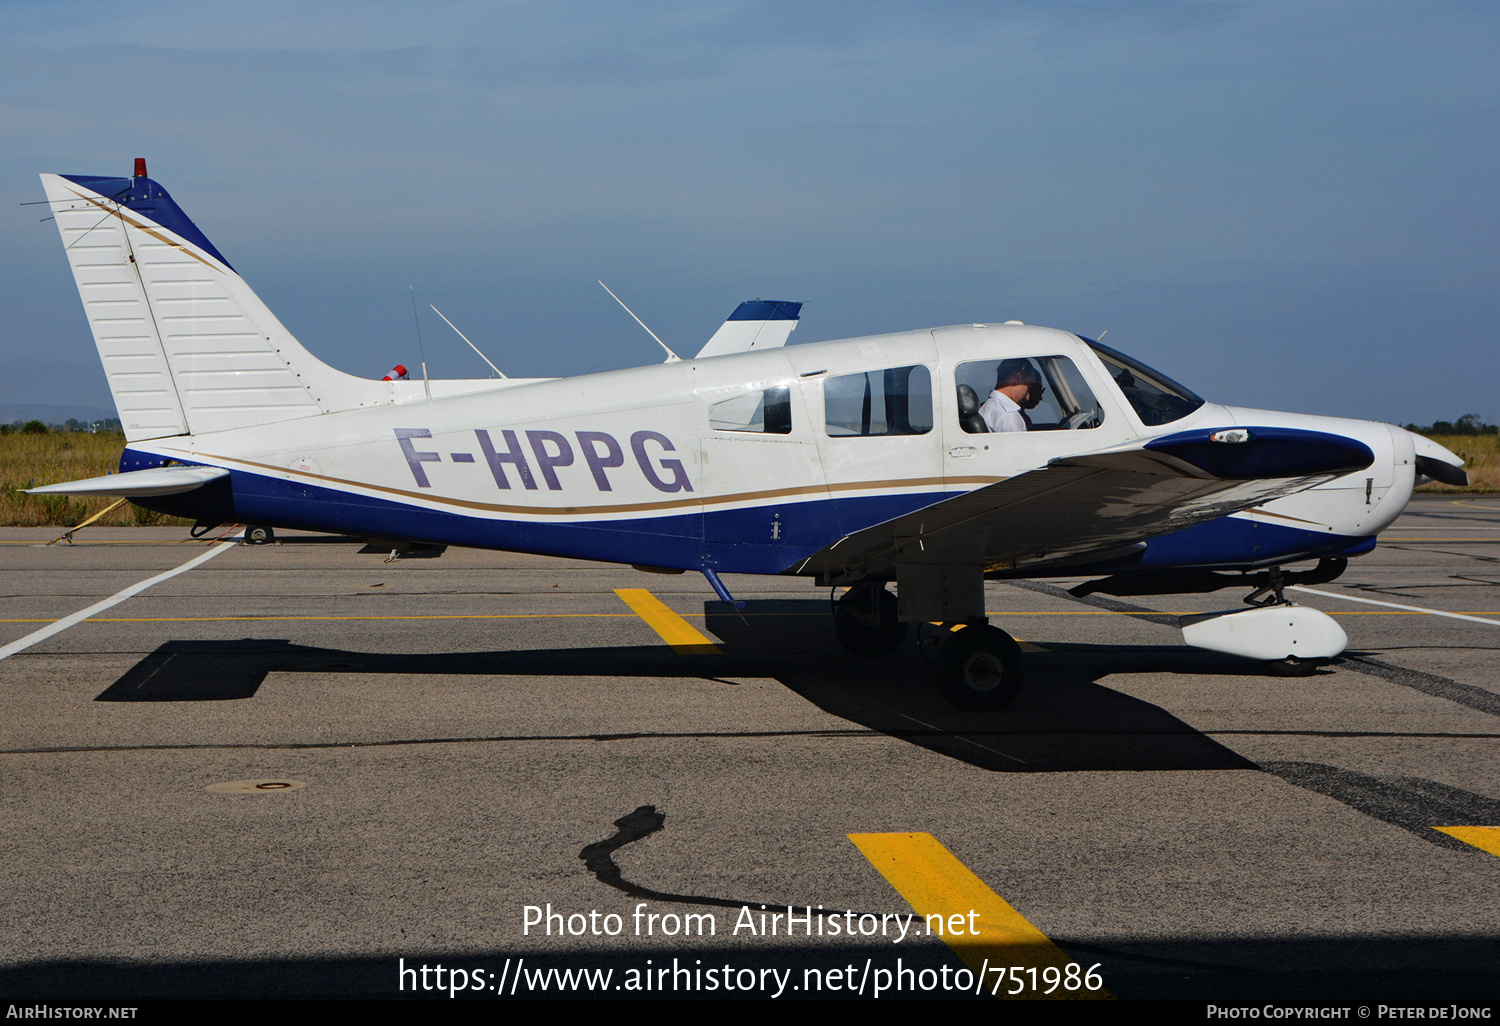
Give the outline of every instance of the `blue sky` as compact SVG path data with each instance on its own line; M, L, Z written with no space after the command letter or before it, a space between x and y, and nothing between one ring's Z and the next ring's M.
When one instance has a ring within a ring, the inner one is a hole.
M796 342L1008 317L1096 334L1221 402L1404 422L1500 413L1496 323L1500 6L1484 3L1276 2L712 3L110 3L0 3L0 202L2 401L111 405L53 224L40 222L38 171L126 175L137 155L308 348L346 371L373 376L417 359L408 286L444 311L512 375L570 374L656 361L659 350L593 282L601 277L673 346L693 352L742 298L804 300ZM479 360L429 311L422 328L434 376L482 376Z

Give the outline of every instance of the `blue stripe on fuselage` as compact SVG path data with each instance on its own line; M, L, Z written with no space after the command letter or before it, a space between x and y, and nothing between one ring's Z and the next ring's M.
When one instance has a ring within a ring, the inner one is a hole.
M422 507L394 500L359 495L298 480L284 480L233 469L229 478L181 495L134 501L162 512L189 518L402 539L614 562L756 574L780 574L838 538L943 500L944 494L930 492L781 502L751 507L607 521L545 521L497 519ZM1146 550L1125 559L1053 570L1023 570L1018 576L1077 575L1185 568L1250 568L1327 555L1356 555L1374 548L1375 539L1316 532L1240 518L1227 517L1148 540ZM127 449L121 461L122 471L161 465L165 458Z
M941 492L792 501L747 508L603 521L540 521L491 518L422 507L404 502L355 494L298 480L285 480L232 469L229 478L186 494L134 500L151 509L188 518L401 539L623 563L636 563L687 569L711 568L736 573L779 574L848 532L877 524L943 499ZM163 457L125 450L121 471L161 465Z

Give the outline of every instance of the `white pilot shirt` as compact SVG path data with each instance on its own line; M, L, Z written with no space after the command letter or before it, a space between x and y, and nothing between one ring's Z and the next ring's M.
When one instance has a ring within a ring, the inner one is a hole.
M991 432L1027 431L1027 426L1019 405L1000 391L994 390L979 408L978 413L985 422Z

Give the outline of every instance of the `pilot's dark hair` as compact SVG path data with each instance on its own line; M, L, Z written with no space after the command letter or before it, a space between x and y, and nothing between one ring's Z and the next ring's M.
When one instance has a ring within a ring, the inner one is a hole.
M1012 358L1001 362L997 368L996 389L1015 384L1022 383L1030 384L1039 383L1041 379L1038 372L1029 360L1022 358Z

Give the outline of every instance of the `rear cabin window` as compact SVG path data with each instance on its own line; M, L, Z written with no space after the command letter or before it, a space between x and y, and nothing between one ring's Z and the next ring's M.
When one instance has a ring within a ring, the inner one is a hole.
M726 400L710 406L710 427L715 430L757 433L790 434L792 430L790 391L788 386L779 386Z
M1072 430L1088 430L1101 426L1105 413L1072 360L1062 355L973 361L960 364L956 370L958 421L965 432ZM1009 403L993 397L1000 390Z
M933 428L932 376L925 366L918 365L877 370L828 378L824 386L826 431L829 437L910 435L925 434Z

